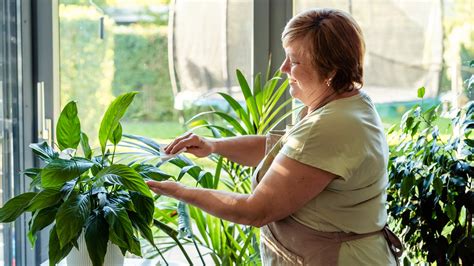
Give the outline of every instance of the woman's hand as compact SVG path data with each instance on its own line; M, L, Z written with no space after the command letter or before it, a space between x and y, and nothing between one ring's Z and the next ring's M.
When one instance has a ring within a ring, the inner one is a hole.
M180 183L172 181L147 181L146 183L152 191L159 195L174 197L176 196L178 191L184 186L180 184Z
M205 138L199 136L193 133L187 133L177 138L172 142L165 147L164 150L167 154L174 154L179 152L185 149L187 152L192 154L198 157L205 157L214 152L213 142Z

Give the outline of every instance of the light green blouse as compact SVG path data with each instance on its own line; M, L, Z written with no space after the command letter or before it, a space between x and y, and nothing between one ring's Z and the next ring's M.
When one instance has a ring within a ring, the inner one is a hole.
M294 219L305 225L318 231L331 232L339 231L359 233L367 233L381 230L386 223L387 215L385 205L386 199L388 148L382 124L373 104L368 96L362 92L354 96L332 101L325 106L307 115L292 128L280 141L281 148L279 152L300 162L339 175L321 193L292 215ZM359 263L366 265L379 265L396 264L382 234L343 243L340 252L339 265L355 265Z

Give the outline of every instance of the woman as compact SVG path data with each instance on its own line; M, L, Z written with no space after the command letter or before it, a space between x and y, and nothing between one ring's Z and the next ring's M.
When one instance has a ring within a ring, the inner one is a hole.
M246 136L222 139L207 139L190 133L176 139L165 148L165 153L174 154L183 149L201 158L214 152L243 165L258 166L252 194L242 194L188 187L175 182L148 182L149 187L156 193L169 196L196 206L215 216L238 223L261 227L261 251L263 265L394 265L396 261L383 234L387 216L385 208L386 194L388 149L380 119L369 97L359 90L362 85L364 42L360 28L349 15L341 11L329 9L315 9L296 15L286 26L281 38L287 56L281 67L281 71L287 74L290 82L290 94L305 105L301 120L292 128L272 147L266 147L270 154L265 154L267 138L260 136Z

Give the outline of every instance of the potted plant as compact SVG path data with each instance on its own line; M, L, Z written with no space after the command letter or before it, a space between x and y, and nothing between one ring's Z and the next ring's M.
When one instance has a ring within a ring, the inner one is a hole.
M119 164L114 161L115 149L123 134L120 121L137 92L130 92L118 96L109 106L101 122L99 132L100 154L95 155L89 145L87 135L81 131L76 103L72 101L65 106L61 113L56 127L57 151L45 142L30 145L36 155L44 162L44 166L25 170L24 174L32 178L31 191L19 195L9 200L0 210L0 222L12 222L25 212L31 212L31 218L29 222L29 241L34 245L37 233L51 224L49 243L49 264L55 265L68 255L74 247L79 248L79 239L84 238L90 260L93 265L103 265L108 245L116 245L124 256L127 251L141 257L141 247L138 238L140 234L154 246L151 228L153 224L154 201L149 189L145 183L144 178L153 178L157 176L149 173L154 169ZM82 155L76 152L80 143ZM109 152L109 147L113 147L113 151Z
M241 102L224 92L219 93L226 105L230 107L231 111L214 110L201 112L192 117L186 124L191 131L208 129L215 138L254 134L265 135L283 120L293 114L299 107L289 111L284 109L291 108L292 99L285 99L284 94L288 86L288 80L281 77L281 71L276 71L272 76L269 63L266 75L256 74L252 87L241 71L236 70L236 77L245 100ZM155 219L164 223L170 223L172 227L177 229L175 235L185 232L186 237L174 239L169 248L178 245L188 262L193 263L188 253L194 247L204 265L204 258L201 254L209 255L215 265L223 265L260 264L258 245L259 229L249 226L241 226L209 215L199 209L171 199L168 205L156 204L163 207L155 214ZM197 186L214 189L219 188L241 193L251 193L251 177L253 168L239 165L213 153L210 157L216 167L211 170L199 165L181 154L174 158L162 161L160 144L144 136L124 135L128 140L124 142L130 150L121 155L132 157L138 164L150 164L157 161L156 167L160 167L165 162L176 166L180 171L174 179L178 181L191 182L195 181ZM182 248L180 242L191 245L189 249ZM159 254L153 251L148 254L153 257ZM210 252L201 253L199 247ZM193 181L183 180L190 176ZM171 230L161 230L165 233ZM174 237L169 232L167 236ZM156 234L157 242L160 236Z

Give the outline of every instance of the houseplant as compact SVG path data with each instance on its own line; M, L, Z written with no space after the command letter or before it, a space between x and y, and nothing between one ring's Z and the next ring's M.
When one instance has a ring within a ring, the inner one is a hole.
M56 129L56 134L58 151L44 142L30 145L34 152L44 163L44 167L28 169L23 172L32 179L31 191L19 195L9 200L0 210L0 222L11 222L27 211L32 213L29 223L29 240L34 246L37 232L52 224L49 241L49 264L55 265L70 253L73 247L78 247L78 240L82 234L85 240L90 259L93 265L103 265L108 242L118 246L124 255L126 251L141 256L141 247L138 239L139 233L154 246L151 228L154 210L154 204L152 196L142 176L154 178L149 174L145 174L153 169L140 169L114 162L115 149L122 136L120 120L136 94L136 91L120 95L111 103L103 117L99 131L100 153L95 156L89 145L87 135L81 131L80 121L77 115L77 107L75 102L69 102L61 112ZM76 151L80 143L82 156ZM114 148L112 152L108 151L110 147Z
M473 180L474 172L473 159L474 143L472 130L474 126L474 103L470 102L464 107L454 113L453 125L448 134L442 135L436 123L439 117L441 106L434 106L426 110L419 106L415 106L404 115L398 130L391 129L389 135L395 139L395 144L390 147L388 200L391 225L402 238L406 245L407 253L405 264L435 262L439 265L474 265L474 232L472 227L473 223L474 201L474 187ZM417 93L420 98L424 97L424 88L420 88ZM468 83L469 88L474 90L474 77ZM474 60L470 65L474 66Z
M258 229L250 226L244 226L232 223L207 214L199 209L170 199L166 204L158 202L156 206L162 206L155 213L155 219L172 226L174 230L172 234L176 235L180 232L185 231L187 236L181 239L175 239L175 244L181 248L181 244L193 244L198 254L208 254L216 265L240 265L244 263L250 265L259 265ZM242 135L258 134L263 135L293 112L284 110L291 105L291 99L282 100L288 85L288 80L281 78L281 73L277 71L272 77L268 70L263 84L260 73L256 75L252 88L241 72L237 69L237 79L246 102L242 103L226 93L219 93L233 112L224 112L217 110L208 111L197 114L186 123L191 130L209 129L211 133L215 138ZM187 158L182 154L166 162L179 168L175 181L195 182L196 186L214 189L218 188L240 193L250 193L253 168L239 165L222 157L215 155L209 156L214 164L210 167L205 167L197 164ZM150 163L155 158L158 162L155 166L159 167L163 164L159 162L160 152L160 145L152 140L142 136L127 135L127 148L135 147L135 151L126 153L126 157L132 157L139 163ZM181 249L189 263L193 263L184 249ZM157 255L155 250L148 255ZM185 180L188 176L192 180ZM189 208L189 212L183 211ZM167 249L174 246L170 245Z

